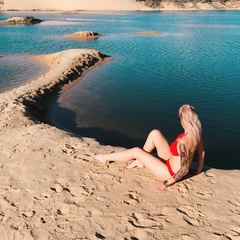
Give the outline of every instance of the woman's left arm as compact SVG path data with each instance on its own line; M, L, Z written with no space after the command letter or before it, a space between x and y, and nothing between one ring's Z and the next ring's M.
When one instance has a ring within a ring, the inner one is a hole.
M187 157L187 152L186 147L184 143L179 142L179 151L181 167L180 169L173 177L175 181L175 182L179 180L185 176L189 171L189 165L190 167L189 159Z

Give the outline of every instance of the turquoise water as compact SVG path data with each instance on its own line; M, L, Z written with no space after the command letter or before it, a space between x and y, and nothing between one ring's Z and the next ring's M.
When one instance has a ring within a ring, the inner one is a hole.
M5 26L0 28L0 89L8 87L7 77L1 62L5 58L43 53L49 53L72 48L94 48L114 57L113 61L106 63L90 72L78 83L71 89L63 93L59 100L51 107L51 118L60 127L86 136L95 138L104 144L119 145L129 147L137 145L141 146L149 131L154 128L160 129L169 141L173 140L177 134L182 131L178 121L177 111L182 104L189 103L195 106L199 114L203 127L203 135L206 151L206 164L214 167L228 169L240 169L239 148L240 122L240 82L240 11L219 11L209 12L187 12L173 13L151 12L120 12L113 14L50 14L34 13L35 17L52 21L49 25L43 24L31 26ZM107 35L94 41L86 42L79 42L62 38L62 35L85 30L95 31ZM31 76L27 71L39 72L38 65L34 65L29 68L29 62L21 63L26 70L27 76ZM135 33L141 31L158 31L164 33L159 35L140 35ZM11 78L18 84L19 78L17 71L18 67L14 66L7 72L16 71ZM0 14L0 19L4 19L13 14ZM20 15L27 15L23 13L16 13Z

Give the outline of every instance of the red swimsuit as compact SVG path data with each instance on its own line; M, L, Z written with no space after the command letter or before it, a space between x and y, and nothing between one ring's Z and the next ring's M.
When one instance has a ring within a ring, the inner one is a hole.
M183 134L179 134L176 138L175 141L171 143L170 148L170 150L173 156L179 156L178 149L177 150L177 145L179 141L185 134L186 133L181 133ZM170 160L169 158L168 160L166 160L165 164L167 165L168 169L169 172L171 176L174 176L175 174L172 169L170 165L169 159Z

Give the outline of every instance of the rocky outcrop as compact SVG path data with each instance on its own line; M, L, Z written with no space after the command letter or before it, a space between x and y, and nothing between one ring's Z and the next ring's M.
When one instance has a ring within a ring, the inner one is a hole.
M8 19L0 22L0 25L26 25L37 24L43 22L43 20L38 19L31 16L26 16L28 17L11 17Z
M137 2L141 2L145 4L147 6L157 10L239 10L240 8L240 1L234 0L221 0L217 1L209 0L198 0L200 1L187 0L189 1L183 0L136 0Z

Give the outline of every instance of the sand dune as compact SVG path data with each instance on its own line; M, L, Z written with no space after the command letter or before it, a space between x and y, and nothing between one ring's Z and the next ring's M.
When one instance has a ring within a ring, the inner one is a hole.
M0 95L0 225L1 239L35 239L88 239L129 240L136 239L140 240L165 239L190 240L204 239L219 240L228 239L237 240L240 236L240 209L239 170L225 170L209 169L196 176L188 178L169 187L162 191L153 190L153 184L157 181L144 169L137 169L127 170L122 163L113 163L106 166L102 166L92 158L92 153L119 151L120 147L102 146L93 139L74 136L47 124L43 124L45 108L49 98L71 80L75 79L89 68L110 59L97 51L74 49L48 55L39 55L36 59L48 65L48 71L36 80L18 88Z
M143 4L139 2L132 0L66 0L42 0L38 1L34 0L5 0L3 9L6 10L12 9L21 10L30 10L34 9L39 10L104 10L146 10L150 9Z
M3 10L18 10L22 11L27 10L34 10L43 11L48 10L71 11L81 10L88 11L135 11L139 10L143 11L152 10L171 11L188 10L240 10L240 1L234 0L226 2L201 2L185 2L179 3L176 1L162 1L159 7L153 9L147 6L142 2L138 2L134 0L67 0L42 0L38 1L34 0L4 0Z

